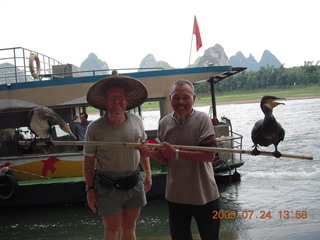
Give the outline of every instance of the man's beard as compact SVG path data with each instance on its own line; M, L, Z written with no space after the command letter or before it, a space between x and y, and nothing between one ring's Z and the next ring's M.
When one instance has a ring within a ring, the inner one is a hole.
M186 120L186 116L185 115L181 115L175 114L176 119L180 122L178 123L182 123Z

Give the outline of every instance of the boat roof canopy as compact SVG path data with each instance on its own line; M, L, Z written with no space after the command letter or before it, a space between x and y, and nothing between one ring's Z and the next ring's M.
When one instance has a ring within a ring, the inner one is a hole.
M231 67L233 68L229 71L224 72L212 77L208 79L208 82L214 81L212 82L215 84L224 79L238 73L247 69L246 67Z
M246 67L232 67L231 70L223 72L214 76L211 77L206 81L210 83L211 92L212 108L212 114L213 118L216 118L217 116L216 103L215 93L215 89L214 85L224 79L247 69Z
M246 67L232 67L230 70L222 72L221 73L211 77L208 79L200 81L197 82L209 82L215 84L226 78L241 72L247 69Z

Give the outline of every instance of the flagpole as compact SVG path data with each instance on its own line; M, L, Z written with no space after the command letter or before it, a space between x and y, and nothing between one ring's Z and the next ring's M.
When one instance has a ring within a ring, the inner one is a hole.
M192 46L194 31L194 23L193 26L192 35L191 42L190 51L189 58L189 62L188 67L190 68L191 55L192 51Z

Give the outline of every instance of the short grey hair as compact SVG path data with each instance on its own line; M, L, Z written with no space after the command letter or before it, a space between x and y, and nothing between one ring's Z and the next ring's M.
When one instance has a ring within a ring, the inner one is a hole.
M194 86L190 81L182 79L183 80L179 80L172 84L170 88L170 95L174 94L173 93L173 91L174 87L178 86L189 85L191 87L193 95L194 94L195 94Z

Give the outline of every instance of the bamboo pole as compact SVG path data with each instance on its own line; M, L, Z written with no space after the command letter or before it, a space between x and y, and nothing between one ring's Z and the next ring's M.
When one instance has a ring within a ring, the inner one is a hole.
M113 142L93 141L51 141L55 145L80 145L103 146L115 146L132 147L147 146L153 148L157 148L162 147L162 144L137 143L129 142ZM171 145L175 148L181 150L201 151L218 152L238 153L241 154L248 154L252 155L252 150L233 149L229 148L207 147L198 146L178 145ZM281 157L291 158L295 158L309 160L313 160L313 156L308 156L291 154L281 153ZM19 141L18 144L20 145L27 146L31 145L31 141ZM261 151L260 155L269 156L273 156L272 152ZM45 141L39 141L36 145L46 145Z

